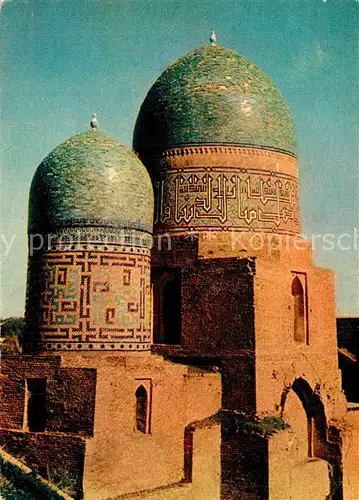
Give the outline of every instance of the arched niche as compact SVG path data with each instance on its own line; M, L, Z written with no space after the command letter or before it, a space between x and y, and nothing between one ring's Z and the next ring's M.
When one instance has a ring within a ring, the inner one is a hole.
M163 272L159 277L155 277L153 286L154 332L154 343L160 344L179 345L181 342L181 274L179 269L171 269Z
M148 431L148 396L147 391L143 385L140 385L137 389L135 394L136 400L136 427L137 431L146 434Z
M325 459L327 455L327 425L324 406L318 394L314 392L306 380L297 377L291 387L291 391L287 391L283 393L282 400L283 413L284 413L288 396L292 392L298 397L304 410L303 415L305 414L307 430L306 436L307 444L307 456L321 458Z
M292 282L291 290L293 301L293 320L294 340L301 343L306 343L306 331L305 304L305 299L303 286L300 279L296 275Z

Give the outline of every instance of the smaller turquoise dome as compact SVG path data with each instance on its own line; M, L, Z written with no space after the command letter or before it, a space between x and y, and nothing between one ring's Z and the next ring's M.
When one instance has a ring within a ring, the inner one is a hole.
M90 130L74 136L57 146L42 162L34 175L30 191L28 232L51 232L67 227L101 227L138 229L152 232L153 216L153 191L150 178L144 166L135 154L128 148L122 145L110 136L98 130Z

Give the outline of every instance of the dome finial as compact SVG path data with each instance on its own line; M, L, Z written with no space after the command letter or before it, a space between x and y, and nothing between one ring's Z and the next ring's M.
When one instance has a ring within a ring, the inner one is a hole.
M210 35L210 39L211 45L216 45L216 40L217 42L216 35L216 34L214 30L212 30Z
M98 122L96 113L93 113L92 118L90 124L91 128L95 130L98 128L99 124L99 122Z

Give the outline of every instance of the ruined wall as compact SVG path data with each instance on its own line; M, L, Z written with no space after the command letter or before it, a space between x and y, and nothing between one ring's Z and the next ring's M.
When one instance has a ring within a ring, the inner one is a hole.
M331 464L312 455L316 453L315 444L308 434L308 422L305 410L301 401L295 392L291 391L286 398L283 415L283 419L290 427L270 437L268 442L269 460L269 499L284 500L290 499L297 500L307 499L316 500L324 500L330 491L329 469Z
M7 451L32 466L40 474L51 479L62 475L77 481L76 488L80 492L83 482L85 498L104 499L119 494L170 486L184 481L184 434L187 426L217 413L221 405L221 385L220 374L168 362L158 356L135 355L129 356L64 353L61 358L49 356L37 357L26 356L6 359L2 379L6 392L2 426L9 428L2 431L2 439ZM191 495L183 498L200 498L217 500L219 496L219 432L199 429L195 437L192 452L192 479L190 488L180 488L181 493L191 491ZM47 419L45 432L29 432L26 423L26 378L46 378ZM136 416L136 390L143 386L147 392L146 432L138 431ZM205 464L211 462L213 471L210 480L206 475Z
M17 356L15 357L2 357L2 374L0 379L3 391L0 426L7 429L26 430L27 426L26 417L26 379L46 378L46 432L68 432L91 436L93 432L93 427L95 406L96 372L92 369L70 368L61 368L60 357L45 357Z
M196 428L194 433L193 454L192 492L191 499L202 500L220 500L221 458L220 454L221 444L221 428L219 424L202 428Z
M144 490L138 493L128 494L117 496L116 500L174 500L220 500L220 426L216 424L208 427L198 428L194 431L193 464L192 482L183 482L163 487L156 488L152 490Z
M172 245L171 249L153 253L153 280L155 284L154 303L154 310L161 312L158 304L161 300L161 284L157 286L163 276L175 270L179 274L181 307L180 314L180 334L177 342L178 346L169 345L155 346L154 351L177 360L181 359L183 363L194 363L200 366L206 364L218 367L222 375L222 392L223 396L222 407L255 411L254 328L253 279L255 269L254 260L234 258L226 259L197 259L197 240L179 239L171 240ZM155 333L155 338L166 337ZM155 312L155 330L157 321Z
M2 445L6 451L28 465L42 476L54 483L74 490L80 499L82 493L82 482L85 451L85 438L93 435L96 382L96 373L95 369L61 368L61 357L12 356L3 358L1 381L3 394L1 409L0 433ZM29 395L27 384L35 379L46 379L46 404L41 413L45 412L43 432L30 432L31 424L28 405Z
M186 420L190 422L199 421L205 417L215 413L220 406L221 396L221 382L219 374L211 374L195 368L188 367L188 371L185 377L185 381L186 411L187 415Z
M268 498L268 453L266 440L259 436L249 434L232 427L222 426L222 441L221 445L222 467L221 500L236 500L240 499L253 500L263 500Z
M64 488L68 487L76 493L76 498L82 498L82 478L85 449L85 439L80 437L45 433L27 433L4 430L0 430L0 434L3 445L6 451L28 465L43 477L56 485L57 484Z
M192 372L187 367L169 362L158 356L129 356L112 360L106 367L106 359L97 369L96 414L95 418L94 437L87 442L85 463L84 484L86 498L101 500L111 496L167 486L182 481L184 477L184 435L187 425L197 420L209 417L220 409L221 399L220 374ZM136 425L136 391L141 385L146 389L148 397L148 415L146 425L146 432L140 432ZM219 451L213 446L206 450L207 458ZM191 408L196 399L199 403Z
M323 500L327 499L331 489L329 477L330 465L327 461L317 458L300 457L293 448L298 441L299 435L291 429L288 429L279 434L271 437L268 443L269 455L269 498L275 500Z
M181 343L184 348L192 352L220 357L224 355L240 353L244 349L253 348L253 314L252 277L253 267L248 261L236 259L210 259L203 261L197 261L195 265L184 271L182 294L183 301L182 316L182 334Z
M307 381L313 390L318 391L326 408L327 419L343 417L345 410L345 402L341 388L341 380L337 355L334 287L333 274L330 270L289 264L283 265L275 262L258 260L256 264L256 275L254 285L256 348L256 374L257 412L262 413L274 413L280 408L282 392L293 383L295 379L301 377ZM292 283L297 276L303 284L304 298L304 337L302 341L296 341L294 334L294 308L292 290Z

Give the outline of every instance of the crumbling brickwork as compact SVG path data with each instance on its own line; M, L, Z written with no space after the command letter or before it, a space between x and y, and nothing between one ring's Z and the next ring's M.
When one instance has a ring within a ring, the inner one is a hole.
M82 498L82 486L83 468L85 452L85 439L71 435L43 433L29 433L17 432L6 430L1 430L0 434L3 445L6 451L31 467L36 472L46 479L59 484L63 487L68 487L76 493L76 498Z
M61 368L60 357L43 357L17 356L15 357L4 357L2 361L2 375L1 379L3 390L3 401L1 406L0 427L8 429L25 430L27 426L25 413L26 409L26 379L46 378L46 407L47 411L46 432L65 432L88 436L93 435L93 427L95 403L96 381L96 371L93 369Z

